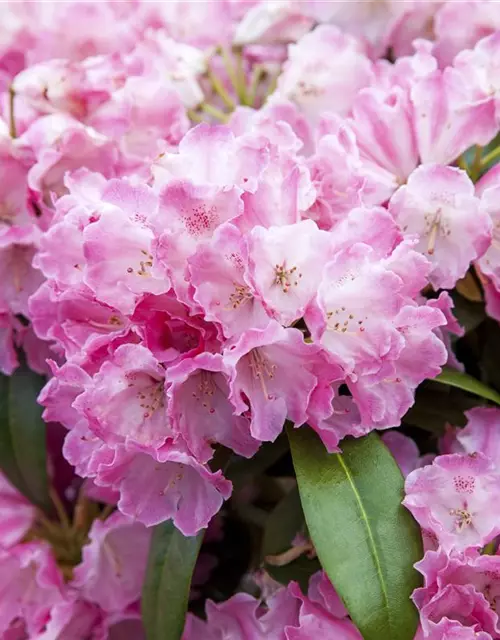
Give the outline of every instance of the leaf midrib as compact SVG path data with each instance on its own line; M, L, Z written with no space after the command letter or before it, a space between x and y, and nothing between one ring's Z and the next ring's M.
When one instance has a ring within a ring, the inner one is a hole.
M342 454L337 454L337 458L342 468L351 487L360 511L362 520L365 524L367 532L370 550L373 558L380 585L387 614L387 619L390 632L392 628L388 593L383 575L382 566L377 549L376 543L372 533L368 516L350 470L344 460Z

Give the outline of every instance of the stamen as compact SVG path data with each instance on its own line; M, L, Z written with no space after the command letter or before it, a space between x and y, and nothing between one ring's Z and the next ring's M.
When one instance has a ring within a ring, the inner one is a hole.
M427 250L427 251L429 255L433 255L434 253L435 248L435 244L440 225L439 222L434 222L431 228L429 235Z
M212 398L216 390L216 385L213 378L213 374L209 371L202 370L199 375L199 381L197 387L197 391L192 391L192 397L202 404L202 405L210 414L214 414L215 410L212 405Z
M472 524L472 516L467 510L463 509L450 509L450 515L458 516L455 522L456 527L459 532L463 531L464 528Z
M274 284L279 285L284 293L288 293L289 289L293 286L298 286L299 281L302 277L302 273L298 273L294 275L297 271L297 267L295 266L289 269L285 269L285 263L280 264L282 265L276 264L275 267L275 275Z
M109 318L107 323L102 323L92 320L87 320L88 324L98 329L109 330L114 327L122 326L122 322L118 316L113 315Z
M248 302L253 299L253 295L250 290L248 286L239 284L234 281L234 292L230 294L229 299L229 306L225 307L225 310L235 310L239 307L244 305Z
M265 379L266 375L269 380L273 379L277 367L273 364L270 364L266 357L261 352L257 347L250 352L250 360L249 365L253 375L259 382L264 396L267 399L271 400L273 397L268 391Z
M148 260L139 260L139 266L140 268L136 270L130 265L126 270L129 275L134 273L139 276L147 277L151 277L151 274L149 270L153 265L153 256L145 250L141 250L141 252Z

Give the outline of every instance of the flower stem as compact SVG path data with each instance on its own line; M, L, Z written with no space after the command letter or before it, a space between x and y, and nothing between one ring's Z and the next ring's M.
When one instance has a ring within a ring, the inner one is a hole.
M61 524L65 530L70 531L71 529L71 524L67 514L64 506L56 490L50 487L49 493L52 501L54 505Z
M246 84L246 79L244 70L243 65L243 57L241 48L237 48L233 51L236 58L236 84L235 88L241 105L249 105Z
M239 96L238 81L237 72L234 67L233 62L230 57L227 51L224 47L220 47L220 51L224 64L226 72L237 95Z
M11 138L17 138L17 132L15 120L14 109L15 96L15 92L12 86L9 89L9 134Z
M226 114L209 103L204 102L199 105L199 107L201 110L215 118L224 123L227 122L228 118Z
M494 149L482 158L481 163L481 167L483 168L487 166L492 161L496 159L500 156L500 145Z
M226 106L232 111L235 109L235 104L234 102L227 92L219 78L218 78L209 65L207 65L207 74L210 81L214 90L220 97Z
M249 90L248 95L248 100L247 102L248 106L254 107L257 96L258 89L261 81L266 75L266 71L264 67L258 64L253 69L251 81Z
M204 122L206 121L202 118L201 114L197 113L194 109L188 109L187 112L188 117L194 122L198 122L199 123Z
M114 511L117 505L109 504L105 506L100 514L99 518L102 520L106 520Z
M479 177L483 164L481 158L482 154L482 150L483 150L481 146L477 145L475 149L475 153L474 158L471 164L470 171L469 170L471 181L476 182Z

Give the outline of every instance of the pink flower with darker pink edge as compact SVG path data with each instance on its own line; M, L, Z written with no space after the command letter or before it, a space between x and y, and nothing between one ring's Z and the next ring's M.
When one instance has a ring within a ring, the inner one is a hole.
M73 402L73 407L89 421L90 428L97 436L110 445L133 442L147 447L158 448L173 434L167 416L165 389L165 369L161 366L148 349L138 344L124 344L119 346L112 356L103 363L99 371L85 387L84 392Z
M395 359L403 346L402 338L390 322L402 307L403 297L397 293L402 287L402 280L383 264L373 249L368 245L356 243L350 249L339 250L323 268L323 276L319 286L316 298L309 307L304 317L313 338L332 354L332 358L342 367L347 375L376 372L386 358Z
M106 612L121 612L129 605L139 600L143 583L151 533L145 526L116 511L104 521L98 519L94 521L89 532L89 543L83 547L82 562L75 567L70 586L78 590L80 597L89 602L97 604Z
M0 547L5 549L13 546L20 542L24 537L33 524L36 514L35 507L14 487L3 473L0 473L0 511L2 515L0 526Z
M245 45L258 43L263 44L272 44L293 42L306 34L314 26L314 18L308 15L309 3L299 0L275 0L266 2L259 2L247 12L237 26L233 41L238 45Z
M491 221L489 215L481 208L479 199L474 195L474 185L464 171L455 168L436 165L423 165L415 170L409 178L407 184L401 187L390 200L389 209L405 235L418 235L419 241L416 248L430 260L432 267L429 279L434 288L453 288L457 280L464 276L471 262L481 256L488 248L491 238Z
M316 123L324 112L332 111L342 116L348 115L358 90L369 84L372 78L372 64L365 54L363 45L354 37L343 33L334 25L320 25L300 39L297 44L289 45L289 56L278 79L277 94L296 103L311 123Z
M392 454L398 465L404 477L408 476L413 470L431 462L432 459L425 458L425 461L422 460L418 446L413 439L397 431L388 431L382 435L382 440Z
M299 620L297 625L285 627L285 638L288 640L310 640L310 638L323 636L335 638L341 640L361 640L362 636L351 621L346 618L339 618L333 615L326 609L310 600L310 598L303 595L297 583L292 582L288 587L290 593L301 601L301 605L299 615Z
M185 451L185 447L180 443L168 442L157 450L147 450L139 447L118 445L114 452L114 457L99 466L95 481L97 485L110 487L120 492L118 507L121 512L148 526L153 526L171 518L176 526L185 536L193 536L201 529L207 527L211 519L220 509L224 500L231 494L232 484L224 478L221 471L213 473Z
M207 321L200 315L190 315L190 309L176 299L175 294L171 292L158 296L148 295L143 298L136 308L131 319L134 324L135 330L140 337L143 345L151 351L158 361L164 364L185 357L192 357L205 351L213 352L219 350L218 332L217 326Z
M12 314L20 314L29 318L28 301L29 297L37 290L44 280L43 275L40 271L32 266L32 261L36 251L36 245L38 238L38 230L33 227L19 228L11 227L10 232L0 237L0 279L2 283L1 300L2 306L6 306Z
M362 159L375 170L386 173L385 182L394 191L398 185L402 184L417 166L419 162L417 144L413 123L413 111L408 90L395 84L390 89L371 87L361 90L353 104L351 125L359 147Z
M296 104L288 100L278 98L273 95L258 109L241 106L237 106L228 121L228 125L236 136L241 137L248 133L264 136L273 146L278 147L281 151L298 152L302 155L309 156L313 149L313 134L312 129ZM250 135L244 138L249 139Z
M29 637L33 637L36 633L41 631L46 623L51 609L57 603L65 599L65 590L63 581L49 547L45 542L32 542L15 545L9 549L0 549L0 633L5 632L13 621L20 618L24 620Z
M204 52L200 49L177 41L168 36L166 30L148 29L144 33L142 38L131 53L125 57L127 70L131 75L148 76L156 76L161 75L163 82L167 81L167 85L175 90L183 104L187 108L194 108L203 101L204 96L200 83L201 76L206 72L206 62Z
M478 594L471 585L463 586L450 584L440 590L435 597L421 609L421 622L425 637L435 638L436 640L444 638L450 639L461 638L467 639L483 638L489 640L495 636L492 620L492 613L485 598Z
M349 380L348 385L358 406L362 419L362 428L357 435L365 434L374 427L383 428L399 425L402 417L414 403L414 395L416 387L427 378L433 378L440 372L447 359L447 353L444 344L434 331L445 323L444 316L439 310L424 306L409 305L404 307L396 317L393 324L404 343L395 360L386 362L378 372Z
M68 115L58 113L42 117L35 121L18 140L17 144L23 153L32 154L34 162L28 173L28 184L35 193L39 193L45 204L50 206L54 195L58 197L68 192L63 180L66 172L76 170L82 167L102 173L107 178L115 175L115 165L118 159L118 152L114 143L91 128L85 126Z
M414 114L414 124L420 160L423 164L435 163L448 164L453 162L472 145L484 146L492 140L497 132L497 126L495 118L495 106L493 100L478 100L474 88L467 78L463 77L460 72L452 67L448 67L443 70L435 70L416 79L411 88L411 98Z
M499 620L497 611L500 600L500 556L494 555L480 555L479 551L469 552L461 555L455 554L448 556L441 550L437 552L428 551L422 561L415 566L425 577L425 587L415 591L413 598L419 608L426 606L449 585L471 586L480 599L484 598L490 607L490 611L485 614L484 628L494 635L499 635Z
M158 192L173 181L180 180L189 181L197 186L208 186L217 187L224 192L237 187L240 194L243 190L254 192L257 186L257 180L269 162L267 140L261 136L252 135L236 137L229 127L220 125L211 126L204 123L191 129L181 140L175 153L165 153L153 164L154 188Z
M167 369L167 378L168 416L170 417L173 433L181 436L196 459L203 463L209 462L213 454L212 446L219 443L245 457L252 457L261 443L250 436L250 418L234 414L234 406L229 402L231 369L226 365L222 356L218 354L203 353L191 358L185 358Z
M193 293L190 283L187 260L194 255L199 245L211 238L218 227L224 223L240 216L243 211L243 203L236 187L224 188L209 185L198 186L186 181L173 181L161 191L159 212L152 218L152 226L157 235L153 248L153 256L170 279L179 300L189 305L193 305L192 297Z
M86 286L76 286L61 289L54 281L45 281L29 299L29 310L33 328L40 339L54 341L58 352L62 351L67 358L78 357L81 361L104 345L110 344L116 339L127 335L130 330L130 322L124 315L112 307L96 300L93 292Z
M326 573L323 570L316 573L310 578L308 588L308 597L311 601L320 605L333 616L340 619L344 618L348 616L348 612L340 597L336 591Z
M225 223L218 228L211 239L199 246L195 254L188 259L190 280L194 288L193 297L202 309L206 320L219 323L226 338L236 335L247 329L264 327L268 324L269 318L260 296L252 285L248 262L248 240L237 227L229 223Z
M442 67L451 64L456 55L462 50L473 48L478 41L500 29L500 17L496 0L466 0L462 2L445 2L436 14L434 21L434 29L436 41L434 48L434 52Z
M81 62L72 62L66 59L56 59L33 65L17 75L12 85L16 94L24 99L41 114L64 112L83 122L87 123L92 114L100 105L109 100L113 91L119 83L124 81L124 67L117 56L100 56L88 58Z
M441 546L446 552L467 550L482 547L493 539L500 531L496 514L495 502L499 494L500 476L496 467L490 459L479 453L470 455L456 454L438 456L431 465L413 471L406 480L405 490L406 496L403 503L411 512L423 529L429 530L436 535Z
M250 329L224 348L224 363L231 369L230 392L230 400L234 407L236 415L245 415L249 410L251 419L250 434L259 441L274 441L282 430L285 419L289 419L298 427L307 421L307 407L318 380L318 368L325 368L325 359L318 345L304 343L302 331L292 328L284 328L275 321L271 321L265 329Z
M95 111L89 123L96 131L114 141L122 154L121 162L118 168L121 176L132 172L149 178L151 162L172 145L177 145L189 128L189 122L184 105L175 89L164 81L160 71L146 76L128 76L123 85L113 93L112 98Z
M170 288L170 282L156 261L153 248L154 234L149 228L124 216L123 211L117 208L111 211L103 212L99 220L87 226L84 231L84 240L83 247L85 262L83 269L83 278L85 283L95 294L98 300L111 306L126 314L132 313L143 295L148 293L159 294L167 292Z
M490 458L495 464L500 465L500 440L498 432L500 424L500 410L495 408L480 407L476 407L464 413L468 420L466 427L457 431L456 436L457 443L465 453L471 454L480 453Z
M244 210L243 214L235 223L243 232L248 233L256 226L268 227L299 223L303 215L315 201L316 193L307 166L290 153L280 151L278 147L271 147L271 163L265 169L260 177L256 191L252 193L243 193Z
M201 637L211 640L217 640L223 634L227 637L241 637L247 640L262 640L264 636L258 618L259 601L250 595L243 593L237 593L225 602L217 603L208 600L205 606L207 620L203 621L199 618L192 615L188 616L182 640L195 640Z
M329 118L329 130L317 141L315 153L309 158L307 163L311 174L311 179L316 191L316 200L308 211L307 216L315 220L320 228L328 230L351 210L362 205L362 197L366 181L362 174L359 152L353 132L343 119L339 118L332 122L333 118Z
M305 220L293 225L266 228L257 226L252 229L248 238L249 250L249 275L253 285L269 314L283 325L289 325L303 316L307 307L314 297L322 277L321 269L317 266L326 263L330 251L331 237L327 232L320 230L313 220Z
M44 630L37 634L32 636L33 640L63 640L63 638L70 638L89 637L96 640L105 640L101 633L104 633L103 624L103 612L99 607L83 600L79 599L76 594L72 593L68 598L54 605L50 611L50 618L47 623Z

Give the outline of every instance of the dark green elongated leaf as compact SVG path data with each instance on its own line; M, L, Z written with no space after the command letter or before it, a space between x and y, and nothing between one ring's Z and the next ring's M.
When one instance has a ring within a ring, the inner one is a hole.
M148 640L179 640L183 632L192 576L203 538L204 530L194 537L185 537L170 520L155 527L152 536L142 597L142 617Z
M433 379L438 382L459 388L494 402L500 405L500 394L475 378L464 373L449 369L443 369L442 373Z
M297 533L305 528L305 520L300 500L298 489L296 488L290 491L276 506L269 515L264 529L261 554L263 559L270 555L281 554L291 548L293 540ZM297 581L303 590L307 591L309 578L321 568L317 559L309 559L304 555L283 566L277 566L265 563L265 569L274 579L283 584L287 584L293 580Z
M303 428L288 430L303 509L311 538L315 546L321 564L333 583L365 640L413 640L418 623L418 614L410 599L411 592L420 584L419 575L412 565L423 556L422 542L419 528L409 512L401 504L403 493L403 478L391 454L375 432L358 440L346 439L342 443L343 454L329 454L313 430Z
M41 416L43 410L37 402L37 398L45 380L23 364L9 377L2 376L0 383L0 467L15 486L34 504L46 511L52 510L48 489L46 450L46 433L45 424Z

